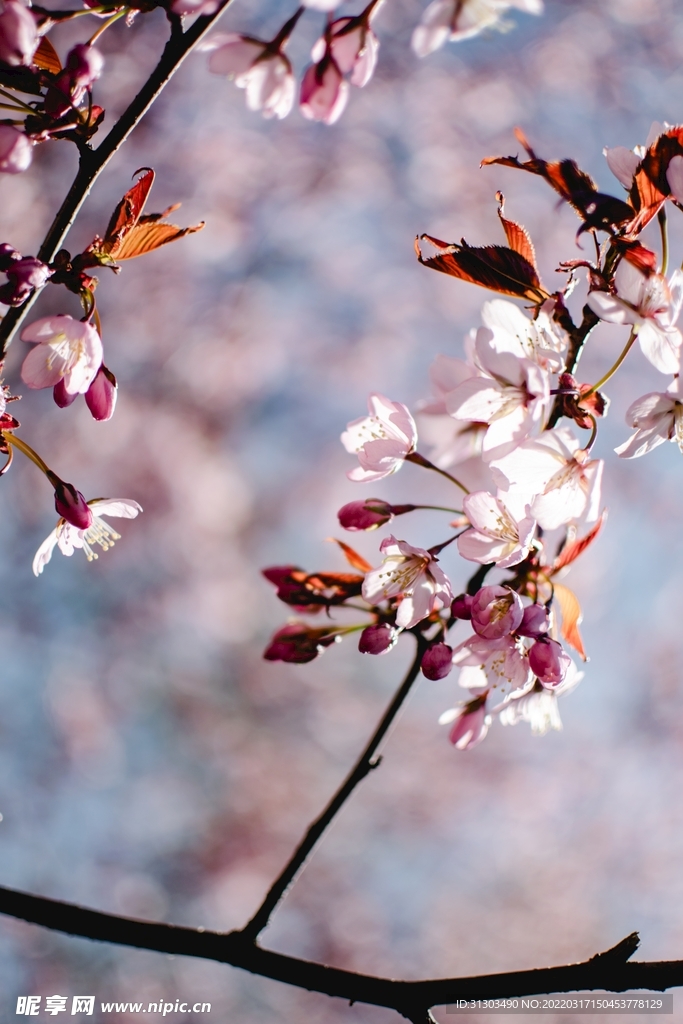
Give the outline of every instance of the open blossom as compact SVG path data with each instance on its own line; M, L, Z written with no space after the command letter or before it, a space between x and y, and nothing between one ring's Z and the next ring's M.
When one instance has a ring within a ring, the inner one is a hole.
M208 64L210 72L234 79L236 86L246 90L246 103L249 110L262 112L264 117L282 119L288 115L294 105L295 83L290 60L279 50L271 51L266 43L254 38L233 33L216 33L202 48L211 51Z
M570 428L558 427L543 433L538 439L525 441L515 451L491 463L494 478L501 488L500 493L512 508L529 506L531 514L543 529L553 529L572 520L582 519L586 522L595 522L599 516L602 472L604 464L602 460L591 460Z
M0 61L11 66L30 66L33 61L33 57L40 41L36 20L28 5L17 0L0 0Z
M513 725L521 721L527 722L531 727L532 732L537 735L544 735L551 729L559 731L563 728L558 707L558 698L571 692L579 683L584 675L570 658L563 682L548 689L538 680L534 680L531 686L512 693L500 704L491 709L491 714L497 716L502 725Z
M463 381L446 399L447 411L458 420L484 422L489 424L482 443L483 457L487 462L512 450L527 437L540 431L548 408L550 395L550 380L548 372L535 361L509 350L509 341L485 326L478 331L475 346L475 359L482 372Z
M650 393L636 400L627 410L626 421L637 430L626 442L614 449L621 458L635 458L643 455L667 440L676 442L683 453L683 395L681 391L680 377L676 377L665 393Z
M527 684L531 675L529 663L524 646L518 638L510 634L501 637L488 639L475 634L464 641L453 650L453 664L460 668L459 686L469 689L488 687L497 689L503 692L518 689Z
M645 144L636 146L631 150L622 146L604 148L603 153L612 172L625 188L630 189L633 183L633 178L638 167L645 155L647 150L670 125L654 121L651 126Z
M379 393L369 395L368 406L370 416L357 419L349 423L346 430L341 436L341 441L348 452L357 454L360 465L347 473L349 479L360 482L377 481L397 471L407 456L414 451L417 441L417 429L411 413L405 405L391 401Z
M552 372L559 372L564 366L563 354L568 344L568 337L565 331L557 326L545 308L541 307L535 319L530 318L515 304L502 299L496 299L484 303L481 314L484 325L492 332L496 351L507 351L521 358L529 358L540 366Z
M439 717L439 724L452 724L449 734L450 741L460 750L471 749L484 739L488 731L491 721L491 716L487 713L486 702L486 693L475 696L472 700L457 708L447 710Z
M385 599L402 598L395 618L398 629L410 629L433 612L445 608L453 599L450 582L438 565L435 557L427 550L415 547L390 535L382 541L380 550L385 557L382 565L368 573L363 584L362 593L365 600L374 606Z
M520 596L508 587L496 586L485 586L474 595L470 608L472 625L477 634L488 639L496 639L515 631L522 621L524 610Z
M457 546L463 558L483 564L493 562L500 568L507 568L516 565L528 555L536 525L527 507L523 516L517 519L502 500L485 491L469 493L463 500L463 507L472 527L457 538Z
M88 390L102 363L103 351L100 335L92 324L76 320L66 314L42 318L33 322L22 331L21 339L35 345L24 361L21 371L22 380L28 387L36 389L54 386L63 380L65 390L71 394L83 393Z
M533 14L540 14L543 9L543 0L434 0L426 9L419 24L413 33L412 48L419 57L424 57L439 48L448 40L457 41L472 37L500 22L503 14L511 7Z
M364 87L369 81L376 67L379 44L377 37L368 24L361 18L344 17L333 21L329 26L326 34L317 41L311 52L311 57L315 64L323 60L328 44L332 56L340 72L350 75L350 83L358 87Z
M41 574L44 567L50 560L55 546L66 556L71 556L75 549L83 549L89 562L99 557L93 549L93 545L99 545L105 552L121 537L101 516L110 516L130 519L135 518L142 509L138 503L130 499L120 499L104 498L91 500L88 504L93 519L87 528L79 528L61 518L57 526L40 546L33 561L33 571L36 576Z
M33 154L33 142L25 134L10 125L0 125L0 172L14 174L23 172L30 166Z
M680 332L674 325L678 317L683 299L683 272L676 270L668 282L663 275L655 273L648 277L626 260L622 260L615 274L616 294L600 291L590 291L587 301L592 310L603 320L617 324L631 324L637 332L641 349L650 362L663 373L678 373L680 366L680 350L683 339Z
M300 107L302 115L310 120L320 121L328 125L334 124L340 117L348 101L349 86L329 47L321 61L309 66L303 76L300 93Z

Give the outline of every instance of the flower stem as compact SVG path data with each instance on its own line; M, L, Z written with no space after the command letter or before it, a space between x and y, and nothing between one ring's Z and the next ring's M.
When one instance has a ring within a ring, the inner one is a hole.
M596 392L612 377L622 364L636 339L637 335L637 328L634 326L631 331L628 341L617 360L606 374L586 392L581 395L582 401Z
M662 207L659 211L657 217L660 230L662 251L661 268L661 272L664 276L667 272L669 258L669 251L666 208Z
M115 13L97 29L88 41L87 45L93 45L108 28L122 17L128 13L128 8L124 7Z
M51 473L50 469L40 457L28 444L18 437L10 432L0 431L0 435L9 446L16 448L29 459L48 477Z
M416 452L411 452L405 457L405 461L411 462L415 464L434 471L445 477L461 489L465 494L469 494L469 489L457 479L446 471L436 466L423 456Z

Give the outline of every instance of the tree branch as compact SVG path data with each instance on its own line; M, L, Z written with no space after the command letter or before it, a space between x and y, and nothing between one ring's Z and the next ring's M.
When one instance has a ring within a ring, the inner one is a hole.
M260 976L331 996L393 1009L413 1021L427 1021L430 1007L453 1003L460 999L506 998L566 992L598 990L620 992L638 990L660 990L683 985L683 961L627 962L639 943L635 932L609 950L580 963L554 967L479 976L406 982L360 974L306 961L261 949L240 931L225 934L130 919L0 887L0 913L72 935L170 954L184 955L226 963Z
M97 178L149 109L188 55L207 33L232 0L226 0L214 14L199 17L185 33L181 30L177 21L172 24L171 33L156 67L131 103L95 150L86 145L81 151L78 172L37 254L38 258L47 264L53 260ZM0 323L0 362L4 357L12 339L41 291L37 289L22 306L10 308Z
M266 926L275 908L303 865L309 855L327 828L355 788L371 770L379 765L381 759L375 759L374 755L406 698L419 672L422 657L426 648L425 641L416 633L417 650L413 661L405 677L364 750L345 780L318 818L312 823L287 864L269 890L262 904L240 933L252 943Z

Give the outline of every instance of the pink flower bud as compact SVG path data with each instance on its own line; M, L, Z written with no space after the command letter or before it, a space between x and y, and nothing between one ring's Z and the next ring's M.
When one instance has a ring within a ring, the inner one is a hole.
M449 734L450 741L460 750L472 748L484 739L488 731L490 720L486 710L486 695L482 695L465 705L460 713L455 719Z
M22 257L17 253L17 258L12 258L4 270L8 278L8 284L0 288L0 301L8 305L15 306L21 305L29 296L34 289L42 287L53 273L45 263L33 257Z
M86 44L77 44L68 54L65 67L58 77L56 84L57 88L63 93L70 96L74 103L78 103L87 89L91 88L94 82L100 77L104 64L104 57L96 47Z
M399 634L397 630L392 627L387 623L377 623L365 628L360 635L358 647L359 651L364 654L381 655L389 652L396 643Z
M453 663L452 659L453 651L450 646L442 642L430 646L423 656L421 663L421 670L424 676L431 680L438 680L446 677L451 671L453 667Z
M546 684L556 685L562 682L571 663L570 657L563 649L560 643L547 637L542 637L534 643L529 652L529 665L541 683Z
M348 98L349 85L343 78L341 71L332 56L328 53L319 63L309 66L304 75L301 86L300 99L301 112L307 119L321 121L328 125L334 124L342 114Z
M60 408L65 408L71 405L78 396L77 392L71 393L67 391L64 381L64 377L57 382L53 389L53 398L56 405Z
M478 591L473 600L471 608L473 628L479 635L488 639L496 639L504 636L516 630L523 618L524 610L520 597L508 587L496 586L485 586Z
M451 606L451 614L454 619L471 620L472 616L472 607L473 597L468 594L461 594L454 599Z
M276 632L273 637L263 656L267 660L301 664L311 662L328 646L340 638L338 634L330 632L330 628L314 629L301 622L295 622L287 625Z
M117 383L114 374L102 364L85 394L85 401L94 419L101 421L109 420L113 415L115 409L117 397Z
M344 529L351 531L365 531L375 529L391 521L394 517L392 506L380 499L370 498L365 500L355 501L347 504L339 510L338 517L340 524Z
M26 5L17 0L0 0L0 61L11 66L28 66L32 64L34 54L39 42L39 37L35 18Z
M14 174L23 172L30 166L32 159L33 143L26 135L11 126L5 125L0 125L0 172Z
M78 529L87 530L92 524L94 516L83 495L70 484L63 481L51 472L49 478L55 489L55 507L59 516Z
M524 612L522 620L516 631L519 635L537 639L548 631L549 625L549 618L547 610L543 605L534 604L524 608Z

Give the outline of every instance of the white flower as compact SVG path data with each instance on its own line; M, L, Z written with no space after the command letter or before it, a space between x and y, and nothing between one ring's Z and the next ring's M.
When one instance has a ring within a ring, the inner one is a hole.
M66 314L42 318L33 322L22 331L21 337L23 341L36 344L24 361L21 371L22 380L31 388L38 389L54 386L63 380L66 391L72 395L86 392L102 364L103 350L99 333L92 324L76 320Z
M517 691L528 683L531 672L522 641L509 634L498 638L488 639L475 634L464 641L453 650L453 663L461 668L458 685L468 689L477 690L483 687L491 687L504 692L510 689Z
M209 71L232 78L238 87L246 90L246 103L249 110L262 112L264 117L281 119L287 116L292 108L295 95L295 82L290 61L281 51L269 52L266 44L259 40L233 33L218 33L202 45L202 49L212 51L209 60Z
M556 325L546 310L541 308L536 319L529 319L519 307L505 300L497 299L485 303L482 309L482 318L484 325L492 331L496 350L509 352L521 358L528 358L552 372L558 372L564 368L563 354L568 344L568 335Z
M651 125L645 145L639 145L630 150L622 146L604 148L603 153L612 172L625 188L630 189L632 185L634 174L649 148L657 139L660 135L670 127L667 123L661 124L655 121Z
M138 503L130 499L119 499L105 498L90 500L88 504L94 514L93 521L87 529L79 529L60 518L57 526L40 546L33 560L33 571L36 576L41 574L45 565L50 561L55 544L65 556L71 556L76 548L83 549L89 562L98 558L97 553L92 549L92 545L99 545L106 552L121 536L99 516L105 515L130 519L135 518L142 509Z
M442 46L447 40L458 41L473 37L489 27L496 25L507 10L512 7L534 14L540 14L543 9L543 0L433 0L424 13L420 23L414 31L412 39L413 50L420 57L424 57Z
M385 599L402 597L397 613L396 624L401 629L409 629L435 611L446 607L453 599L450 581L437 564L435 557L425 549L414 547L404 541L398 541L390 534L381 544L380 551L386 556L381 566L367 574L362 589L363 598L374 606Z
M495 332L486 327L478 330L475 346L475 358L482 375L469 377L446 397L446 403L449 413L458 420L489 423L483 442L483 457L486 462L501 456L512 450L527 437L541 429L549 404L549 373L535 361L521 355L519 343L506 332Z
M501 490L499 494L514 509L529 506L531 514L542 528L550 530L568 522L582 518L586 522L595 522L599 516L601 479L604 464L602 460L591 460L569 427L557 427L542 434L538 439L525 441L516 450L491 464L493 475Z
M683 399L680 380L677 376L665 393L649 393L635 401L627 410L626 421L636 428L636 432L625 442L614 450L621 458L635 458L643 455L667 440L676 442L683 453Z
M368 400L369 417L360 418L349 423L346 430L341 436L341 441L348 452L357 454L360 465L347 473L348 478L359 483L379 480L397 471L401 466L407 455L414 451L417 441L417 429L411 413L405 405L391 401L379 393L372 393Z
M531 687L522 689L512 693L500 704L491 709L491 715L497 714L502 725L513 725L520 721L529 723L534 734L543 736L550 729L559 731L563 728L558 707L558 698L571 692L579 684L585 673L578 671L574 662L570 661L565 678L558 686L547 688L535 679Z
M518 564L528 555L536 525L527 506L522 517L517 518L502 500L485 491L469 493L463 500L463 509L472 527L457 538L457 546L462 557L483 564L494 562L500 568L507 568Z
M603 320L617 324L632 324L637 333L641 349L650 362L663 373L677 373L680 367L680 349L683 339L680 332L674 325L678 317L683 299L683 272L676 270L668 282L663 275L654 273L648 277L642 273L626 259L622 259L615 275L616 294L599 291L591 291L587 298L588 305Z

